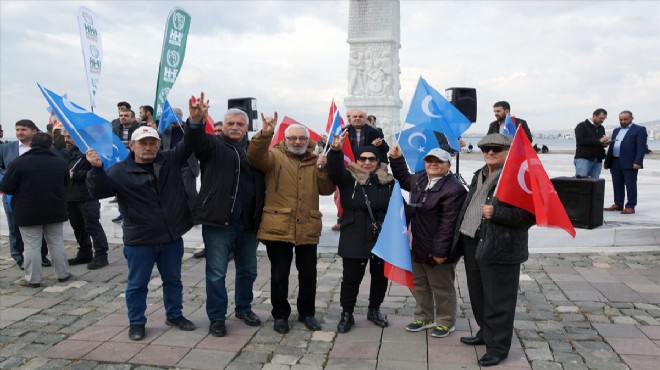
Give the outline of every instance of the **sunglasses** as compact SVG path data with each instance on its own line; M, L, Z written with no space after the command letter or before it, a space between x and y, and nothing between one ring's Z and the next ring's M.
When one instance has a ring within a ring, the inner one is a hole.
M485 146L481 148L481 151L484 153L488 153L491 151L493 151L495 153L499 153L505 150L505 148L504 147L494 146Z
M379 160L375 157L370 157L360 156L358 159L358 161L362 162L366 162L368 161L372 163L376 162Z

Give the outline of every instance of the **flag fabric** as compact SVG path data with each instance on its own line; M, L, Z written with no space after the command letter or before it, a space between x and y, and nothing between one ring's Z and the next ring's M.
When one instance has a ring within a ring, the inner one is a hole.
M158 127L158 131L161 135L166 128L170 126L174 123L183 124L182 119L176 113L172 108L168 100L166 99L164 104L163 109L159 123Z
M334 139L334 135L340 136L342 134L343 126L343 122L338 111L335 111L334 117L332 122L329 128L326 132L328 137L326 147L327 149L331 145Z
M431 149L439 147L434 130L430 128L430 124L424 124L422 125L414 126L401 132L398 141L405 159L411 171L416 173L425 169L423 158Z
M412 262L410 250L410 243L406 223L403 199L399 182L395 181L387 211L380 234L372 251L376 255L385 261L385 271L384 275L391 280L414 290L414 283L412 273Z
M334 122L336 117L338 114L338 109L333 99L331 103L327 122L325 131L328 133L330 132L330 129ZM344 123L343 119L339 115L340 125L343 129Z
M207 114L205 122L205 133L209 134L214 135L214 122L210 115Z
M156 96L154 106L154 120L159 119L163 111L165 102L169 93L172 88L181 69L184 59L188 34L190 29L191 17L183 8L175 7L171 11L167 19L158 76L156 91Z
M459 137L470 127L471 123L457 108L448 101L437 91L432 87L420 76L417 87L410 106L405 122L409 126L414 126L425 125L430 129L443 133L447 138L449 146L456 151L460 151Z
M516 131L494 195L501 201L526 210L535 215L537 225L541 227L559 227L575 238L576 232L555 189L546 172L537 154L523 129L519 127Z
M506 115L504 127L502 129L500 133L513 137L515 135L517 126L516 124L515 117L508 114Z
M105 169L122 160L128 156L128 151L117 136L112 133L110 122L92 112L86 110L80 106L70 101L66 95L60 96L45 88L38 84L37 85L50 105L77 146L84 152L89 148L94 149L100 156Z
M99 27L100 27L97 15L89 9L85 7L79 7L78 19L81 42L83 56L92 111L96 106L95 99L101 75L103 55L103 50Z
M283 140L284 140L285 136L285 131L290 125L295 124L301 125L305 127L308 127L294 120L287 116L285 116L277 127L277 128L271 141L269 148L273 147ZM317 142L320 140L320 135L308 128L307 128L309 132L309 136L310 140Z

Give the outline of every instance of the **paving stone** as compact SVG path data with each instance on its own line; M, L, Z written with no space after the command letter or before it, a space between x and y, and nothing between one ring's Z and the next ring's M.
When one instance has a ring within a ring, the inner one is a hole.
M560 364L553 362L541 360L536 360L538 361L532 361L532 369L537 370L561 370L562 366Z

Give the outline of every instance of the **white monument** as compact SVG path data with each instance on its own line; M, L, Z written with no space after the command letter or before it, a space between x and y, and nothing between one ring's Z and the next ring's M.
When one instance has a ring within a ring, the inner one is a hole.
M367 114L376 116L378 127L382 128L385 135L385 139L391 146L394 142L394 132L400 130L400 111L403 103L399 97L400 85L399 77L400 73L399 63L400 35L400 4L398 0L350 0L349 13L348 43L350 47L348 73L348 94L344 101L347 111L354 108L363 109Z

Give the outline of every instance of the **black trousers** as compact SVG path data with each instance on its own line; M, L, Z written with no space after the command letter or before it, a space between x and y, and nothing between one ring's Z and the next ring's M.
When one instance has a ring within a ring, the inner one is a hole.
M100 221L100 203L97 199L88 201L73 202L67 202L67 210L70 224L74 232L75 237L79 246L78 257L85 258L94 256L107 259L108 243L106 235Z
M292 243L271 241L265 241L267 252L271 265L271 288L272 314L274 319L288 319L291 313L291 307L288 301L290 269L295 249L295 261L298 272L298 278L299 288L297 302L297 309L300 317L315 316L315 302L317 278L317 245L296 245Z
M384 275L384 261L376 256L368 259L342 258L343 268L340 297L340 303L344 312L353 313L359 291L359 287L365 273L367 262L369 265L371 279L368 309L379 309L384 299L388 284L388 280Z
M480 261L476 262L475 255L477 244L476 239L461 235L461 242L463 242L465 267L471 305L475 319L481 330L476 335L483 338L486 344L487 354L503 358L508 355L512 339L520 271L520 264L497 264Z

